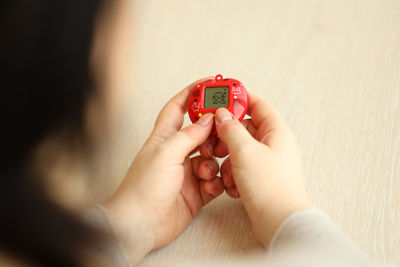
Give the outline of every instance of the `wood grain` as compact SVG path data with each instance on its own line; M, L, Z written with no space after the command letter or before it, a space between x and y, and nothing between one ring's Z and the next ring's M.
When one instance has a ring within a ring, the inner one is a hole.
M131 77L136 87L131 90L126 116L115 126L116 138L100 158L102 162L103 189L97 189L101 195L117 185L135 154L150 132L158 111L174 93L198 78L219 73L241 80L250 91L261 96L280 110L298 138L303 154L308 189L315 205L326 211L337 225L363 249L381 262L400 262L400 105L400 0L280 0L206 0L198 1L172 0L168 1L136 0L132 28L135 38L134 72ZM141 266L173 266L177 262L195 262L209 260L229 261L260 249L252 237L249 222L240 203L223 196L203 210L186 232L167 247L155 251L146 257Z

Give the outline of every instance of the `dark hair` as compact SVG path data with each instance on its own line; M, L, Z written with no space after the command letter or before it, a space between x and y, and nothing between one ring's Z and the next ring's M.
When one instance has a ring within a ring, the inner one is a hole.
M82 253L88 250L96 236L96 232L72 214L59 206L46 194L38 176L29 168L34 148L47 137L58 131L67 129L75 135L83 134L83 114L88 97L94 94L95 86L91 78L89 62L96 16L102 4L101 0L2 0L0 4L0 82L1 100L0 117L1 126L0 145L1 149L0 176L0 249L41 266L82 266Z

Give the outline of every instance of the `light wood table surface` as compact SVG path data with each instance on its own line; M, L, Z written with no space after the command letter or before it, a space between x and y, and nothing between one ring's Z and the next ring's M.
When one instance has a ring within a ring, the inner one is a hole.
M198 78L220 73L241 80L250 91L266 99L280 111L297 136L303 155L308 190L315 205L327 212L335 223L363 249L381 262L400 262L400 0L218 0L134 0L135 14L132 20L135 41L134 54L135 70L131 77L135 82L125 116L116 127L117 135L100 160L104 163L98 175L104 179L99 194L116 187L132 159L150 132L159 110L176 92ZM253 238L248 219L239 201L229 199L225 194L202 211L183 235L166 247L153 252L144 259L142 266L174 266L177 262L190 264L194 262L212 260L229 261L260 249Z

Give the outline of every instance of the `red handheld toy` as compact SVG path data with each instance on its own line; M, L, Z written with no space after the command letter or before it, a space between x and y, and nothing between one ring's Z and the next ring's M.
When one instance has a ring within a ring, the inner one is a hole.
M207 80L194 86L190 93L188 101L188 110L189 116L192 122L196 122L201 116L207 113L216 113L217 108L225 108L231 112L239 121L242 121L246 114L248 107L248 97L247 92L242 83L235 79L224 79L222 75L218 74L214 79ZM217 136L215 128L212 131L211 135Z

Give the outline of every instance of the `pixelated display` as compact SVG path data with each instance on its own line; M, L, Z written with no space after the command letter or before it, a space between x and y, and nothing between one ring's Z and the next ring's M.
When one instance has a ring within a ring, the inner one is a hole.
M225 87L209 87L205 88L205 97L204 108L208 109L225 107L225 108L229 106L229 87L227 86Z

